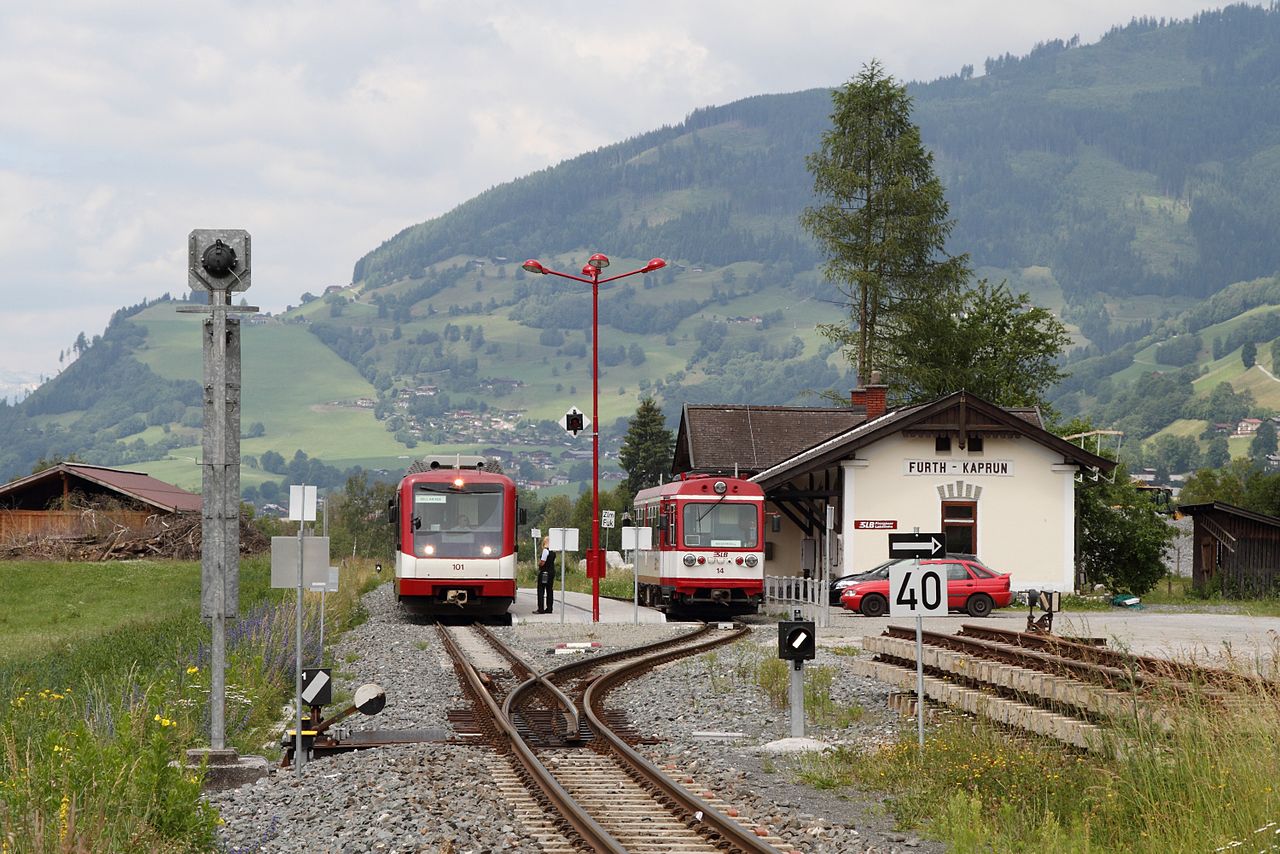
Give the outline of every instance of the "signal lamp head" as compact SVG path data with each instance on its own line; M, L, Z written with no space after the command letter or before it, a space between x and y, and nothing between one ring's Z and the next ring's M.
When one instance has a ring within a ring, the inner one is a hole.
M239 265L235 250L220 239L218 239L202 253L201 266L211 277L219 279L227 277Z

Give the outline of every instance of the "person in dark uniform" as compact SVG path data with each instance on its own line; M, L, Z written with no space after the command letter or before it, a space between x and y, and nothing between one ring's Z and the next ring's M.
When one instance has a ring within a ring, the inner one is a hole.
M542 543L542 549L537 572L537 599L538 607L535 613L545 614L551 612L553 608L553 590L554 568L556 553L549 548L549 537L544 537Z

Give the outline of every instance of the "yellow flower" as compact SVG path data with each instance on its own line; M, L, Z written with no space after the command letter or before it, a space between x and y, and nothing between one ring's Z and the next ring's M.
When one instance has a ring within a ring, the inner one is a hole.
M190 676L199 672L199 666L190 666L186 669L186 673Z
M154 717L154 721L159 722L162 720L162 716L158 713L156 713Z

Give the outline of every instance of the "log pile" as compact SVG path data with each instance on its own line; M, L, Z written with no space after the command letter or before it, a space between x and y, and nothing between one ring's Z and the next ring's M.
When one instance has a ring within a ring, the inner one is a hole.
M86 532L76 536L35 535L20 541L0 545L0 558L93 562L150 558L157 559L200 560L202 544L202 518L196 514L151 515L140 530L118 525L102 525L100 519L87 518L82 530ZM269 540L242 515L240 522L240 552L242 556L265 552L270 546ZM93 515L94 509L84 508L84 513Z

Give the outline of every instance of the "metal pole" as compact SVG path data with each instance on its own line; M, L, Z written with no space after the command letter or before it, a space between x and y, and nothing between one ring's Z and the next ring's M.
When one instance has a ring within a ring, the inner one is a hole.
M804 699L803 672L804 662L800 659L795 659L791 670L789 690L790 700L790 716L791 738L804 738Z
M225 748L226 587L226 551L223 539L226 533L223 517L226 506L226 478L228 471L226 464L227 330L227 313L221 307L230 301L230 292L211 292L210 296L213 369L212 410L212 433L213 459L206 462L205 472L211 475L211 487L205 499L213 498L213 523L210 529L217 534L210 547L216 567L213 588L213 612L211 616L211 748L218 751Z
M303 540L305 523L300 521L298 533L298 562L296 608L296 661L295 684L296 719L294 762L297 776L301 777L304 761L302 727L303 716L302 711L302 650L303 598Z
M565 549L562 544L559 556L560 562L561 583L560 610L560 622L563 624L565 620L566 600L565 602Z
M325 610L327 587L327 582L326 587L321 590L320 626L319 635L319 654L317 663L317 667L323 667L324 649L325 617Z
M598 282L599 274L597 269L592 277L593 337L592 348L593 360L592 367L593 389L592 412L593 460L592 502L592 548L587 564L592 577L592 622L599 622L599 571L602 567L599 552L600 543L599 492L599 430L600 426L598 411L598 341L599 329L598 318Z
M922 657L922 616L917 613L916 618L916 665L917 687L917 720L918 742L920 750L923 751L924 743L924 724L925 702ZM918 558L915 562L916 573L920 572Z
M631 562L633 573L633 624L638 625L638 567L636 561L636 555L637 549L631 549Z

